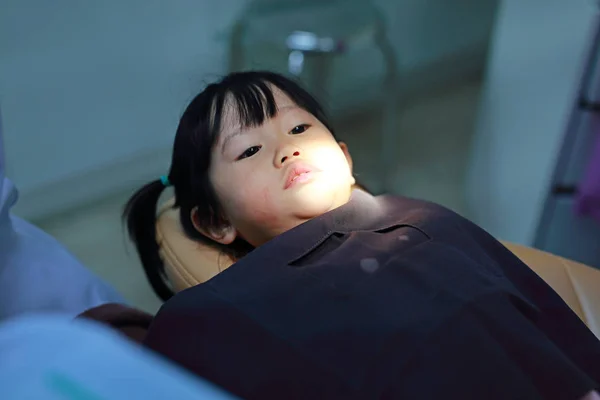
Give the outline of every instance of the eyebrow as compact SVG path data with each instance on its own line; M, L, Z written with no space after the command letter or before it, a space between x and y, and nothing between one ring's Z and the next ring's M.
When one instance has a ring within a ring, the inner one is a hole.
M224 154L225 150L226 147L229 141L235 137L240 135L245 131L239 130L238 130L226 136L222 143L221 148L221 153Z
M246 132L242 129L240 129L228 135L223 139L221 147L221 153L224 154L225 150L226 147L229 141L238 136L239 136ZM294 109L298 109L301 108L296 105L289 105L277 109L277 114L275 115L278 115L282 112L287 112Z

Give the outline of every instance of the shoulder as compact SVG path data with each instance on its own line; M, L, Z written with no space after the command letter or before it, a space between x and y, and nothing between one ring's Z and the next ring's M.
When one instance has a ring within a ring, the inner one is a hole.
M455 212L440 204L431 201L399 195L383 195L375 197L380 202L388 207L406 211L407 210L425 210L457 215Z
M434 222L438 223L442 221L465 221L465 218L448 208L436 203L425 200L417 199L409 197L393 195L383 195L376 197L377 202L389 222L405 224L417 226L427 226Z
M170 317L176 315L186 314L188 316L192 314L199 315L213 308L223 301L217 296L216 296L209 283L205 282L191 287L179 292L165 303L159 310L155 319Z

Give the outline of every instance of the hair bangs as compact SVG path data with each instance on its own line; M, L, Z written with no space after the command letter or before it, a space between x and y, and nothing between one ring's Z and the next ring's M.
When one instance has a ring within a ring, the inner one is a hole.
M244 128L254 127L262 125L265 121L274 117L277 113L277 105L274 96L272 87L263 80L258 80L244 86L231 88L228 93L232 101L238 117L240 125Z
M210 128L214 132L220 132L223 124L225 120L231 118L232 123L236 125L228 128L248 128L260 126L266 121L276 116L277 112L277 106L273 92L273 86L266 82L260 79L255 79L249 82L232 82L228 85L223 85L222 89L213 99Z

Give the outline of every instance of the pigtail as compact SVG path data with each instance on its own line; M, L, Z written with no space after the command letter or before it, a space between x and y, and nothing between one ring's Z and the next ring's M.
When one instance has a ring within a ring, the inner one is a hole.
M164 265L159 253L159 246L156 240L156 214L157 204L162 193L165 187L165 183L159 179L146 185L137 191L129 200L125 206L122 217L128 231L130 238L134 244L148 280L155 293L164 301L166 301L175 294L166 282Z

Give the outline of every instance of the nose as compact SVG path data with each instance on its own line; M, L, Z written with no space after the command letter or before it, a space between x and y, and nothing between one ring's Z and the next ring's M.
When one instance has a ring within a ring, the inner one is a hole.
M289 162L294 158L300 156L300 152L299 150L295 148L286 147L282 149L281 149L276 156L275 160L276 164L279 168L283 166Z

